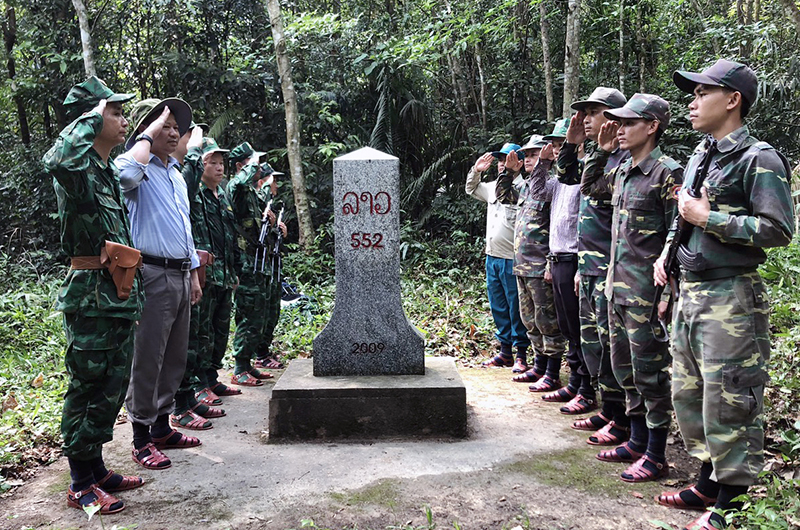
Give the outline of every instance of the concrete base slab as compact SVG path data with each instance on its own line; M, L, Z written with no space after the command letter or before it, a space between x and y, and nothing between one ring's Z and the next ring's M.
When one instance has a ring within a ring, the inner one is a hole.
M290 439L377 438L391 436L437 436L466 437L467 430L466 390L452 358L425 358L425 375L381 376L336 376L314 377L312 359L297 359L292 361L273 389L269 407L269 437L272 442Z

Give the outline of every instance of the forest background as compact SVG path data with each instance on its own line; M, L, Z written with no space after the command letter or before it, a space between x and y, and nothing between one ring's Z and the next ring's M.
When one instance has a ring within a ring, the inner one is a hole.
M62 102L71 86L87 77L77 7L84 10L96 73L115 91L136 93L140 98L177 96L186 99L220 144L228 148L246 140L267 153L274 168L305 179L279 183L288 209L290 240L298 243L286 270L315 301L316 310L288 311L279 338L286 350L304 356L332 301L332 159L368 144L400 158L403 220L404 303L412 319L428 333L427 347L432 353L454 355L469 363L491 350L492 330L482 286L482 242L486 206L464 195L464 177L477 156L510 140L522 144L531 133L549 133L555 119L569 115L569 104L599 85L660 95L672 103L673 122L662 141L664 150L684 164L699 139L687 120L688 95L679 92L670 79L675 69L701 70L720 57L746 62L759 72L759 101L747 122L753 134L781 149L795 166L800 158L800 8L795 0L293 0L280 6L285 42L277 51L291 68L298 128L298 159L288 162L285 94L271 26L267 0L0 0L5 71L0 93L0 397L4 401L0 423L0 490L8 489L24 477L32 462L45 462L57 455L57 417L65 383L60 320L50 308L66 260L59 250L59 226L51 179L42 173L40 159L66 123ZM800 330L799 255L795 245L773 252L763 271L773 295L774 358L768 408L772 463L761 495L761 516L777 509L778 520L798 522L800 507L795 481L800 448L800 381L796 372ZM294 208L297 195L307 195L308 210Z

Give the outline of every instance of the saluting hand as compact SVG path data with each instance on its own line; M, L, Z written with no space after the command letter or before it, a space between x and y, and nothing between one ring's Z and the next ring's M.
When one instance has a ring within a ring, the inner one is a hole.
M476 171L481 172L485 172L490 168L494 158L491 153L492 152L488 152L478 158L476 162L474 167Z
M96 112L103 116L104 111L106 107L107 101L106 99L101 99L95 107L88 112Z
M610 120L601 125L601 126L598 138L598 143L600 148L607 152L614 152L619 146L619 141L617 135L620 126L620 122Z
M521 169L523 165L523 161L519 159L519 157L516 151L512 151L506 155L505 164L506 169L512 173L516 173Z
M170 110L169 107L165 107L159 117L154 120L144 131L144 133L154 139L162 132L165 123L170 114Z
M200 126L196 126L192 129L190 138L186 145L188 149L194 147L200 148L202 144L202 140L203 138L204 132Z
M566 142L577 145L581 145L586 140L586 136L583 122L586 116L585 112L579 111L571 117L569 126L566 135Z
M545 160L549 160L551 161L555 159L553 144L549 143L542 148L539 155L539 158Z

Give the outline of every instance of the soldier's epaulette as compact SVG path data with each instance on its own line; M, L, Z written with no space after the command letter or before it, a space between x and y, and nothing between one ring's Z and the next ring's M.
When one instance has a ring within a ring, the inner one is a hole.
M765 150L774 149L774 147L770 144L766 142L762 141L759 141L755 143L752 147L759 150Z
M670 170L674 171L681 168L681 165L674 159L667 155L663 155L657 160L662 164Z

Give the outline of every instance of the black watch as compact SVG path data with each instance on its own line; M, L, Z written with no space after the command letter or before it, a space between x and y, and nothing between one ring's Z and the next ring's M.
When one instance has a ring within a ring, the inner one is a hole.
M138 142L144 140L148 141L152 147L153 142L153 138L148 135L144 133L142 133L135 137L135 142Z

